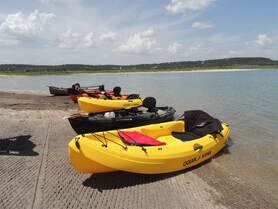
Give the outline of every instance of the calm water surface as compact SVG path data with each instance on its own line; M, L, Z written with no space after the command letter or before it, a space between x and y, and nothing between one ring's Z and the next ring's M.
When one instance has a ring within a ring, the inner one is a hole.
M267 190L278 193L278 153L277 155L278 146L278 70L264 70L260 71L230 72L213 72L165 73L133 74L82 74L63 76L38 76L26 77L22 76L0 77L0 89L42 90L46 90L46 85L69 86L76 82L86 85L105 84L107 89L117 86L121 86L123 92L130 92L139 93L143 96L156 96L158 105L169 105L175 107L179 114L185 110L194 109L201 109L207 111L216 117L230 124L232 131L231 137L234 144L229 148L229 153L217 158L217 161L223 168L236 175L240 175L248 182L259 185Z

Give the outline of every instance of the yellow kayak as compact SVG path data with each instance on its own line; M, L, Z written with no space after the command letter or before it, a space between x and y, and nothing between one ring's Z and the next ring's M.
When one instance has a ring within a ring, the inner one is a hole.
M224 147L228 138L230 133L230 129L227 124L221 123L222 129L218 134L214 136L209 134L197 139L187 141L183 141L173 136L173 132L184 132L184 128L185 122L181 120L138 127L127 129L122 129L121 132L116 130L79 135L70 141L69 146L69 157L72 165L77 171L85 173L99 173L110 172L118 170L126 171L135 173L152 174L173 172L188 168L198 164L212 157ZM163 145L155 146L138 146L124 143L120 134L123 133L134 133L158 140Z
M141 106L142 104L142 100L140 99L124 99L114 100L102 99L98 99L90 97L80 97L78 100L78 104L80 108L81 109L86 112L89 113L103 112L106 111L124 109L128 109L134 107Z

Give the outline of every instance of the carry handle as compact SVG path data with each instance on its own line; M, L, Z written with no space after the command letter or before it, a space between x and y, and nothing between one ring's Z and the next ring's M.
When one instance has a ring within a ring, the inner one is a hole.
M79 139L79 137L75 137L74 140L75 138L75 144L78 149L80 149L80 145L78 141Z
M202 145L198 144L194 144L193 148L195 152L196 150L200 150L204 147Z

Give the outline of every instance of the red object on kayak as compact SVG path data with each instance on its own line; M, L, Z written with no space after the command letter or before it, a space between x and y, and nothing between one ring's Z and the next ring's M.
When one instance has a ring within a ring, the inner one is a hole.
M78 95L70 95L70 99L74 102L77 103L78 97Z
M166 145L166 143L165 142L161 142L157 140L156 139L143 134L135 131L120 131L118 132L122 139L126 141L127 143L136 145L140 145L155 146Z
M79 94L75 95L77 94L74 95L70 95L70 99L75 103L79 102L78 101L78 98L81 97L88 97L88 94L84 93L83 94Z

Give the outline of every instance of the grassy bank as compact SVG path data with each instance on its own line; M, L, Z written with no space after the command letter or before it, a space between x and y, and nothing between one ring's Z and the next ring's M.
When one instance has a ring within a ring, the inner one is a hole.
M26 71L19 71L15 70L11 71L0 71L0 75L7 75L29 76L50 75L68 75L72 74L91 73L95 74L100 73L130 73L151 72L151 73L158 72L189 72L200 71L221 70L226 71L230 70L243 69L241 70L247 69L245 70L254 69L278 69L278 65L274 65L274 66L224 66L213 67L209 68L210 67L186 68L180 68L158 69L102 69L86 70L88 69L82 70L73 70L75 69L59 71L61 70L41 71L42 70L35 71L37 70Z
M261 57L239 57L235 58L229 58L209 60L195 61L189 61L169 62L146 64L124 65L93 65L75 64L53 65L39 65L17 64L4 64L0 65L0 75L63 75L67 74L90 73L115 73L148 72L160 72L183 71L203 71L216 70L247 69L278 69L278 61L267 58Z

